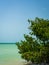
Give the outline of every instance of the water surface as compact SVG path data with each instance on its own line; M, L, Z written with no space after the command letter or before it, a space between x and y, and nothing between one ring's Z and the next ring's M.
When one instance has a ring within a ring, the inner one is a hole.
M22 60L20 54L19 55L18 50L16 44L0 44L0 65L5 65L9 63L15 63L18 61L21 61ZM9 64L9 65L10 65L11 64Z

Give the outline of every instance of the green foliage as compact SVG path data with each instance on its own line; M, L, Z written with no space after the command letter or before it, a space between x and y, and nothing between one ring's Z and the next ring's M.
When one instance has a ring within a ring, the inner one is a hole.
M49 39L49 20L39 19L41 18L35 18L35 20L34 21L30 21L29 19L29 21L31 24L29 28L31 30L31 34L32 33L39 39L43 41L48 41Z
M22 58L28 61L34 62L35 63L48 62L49 64L49 20L47 20L39 18L36 17L34 21L30 20L28 20L29 24L30 24L29 29L31 30L30 35L28 35L24 34L24 36L25 40L20 42L17 42L16 44L19 50L19 54L20 53ZM34 34L35 38L33 36Z

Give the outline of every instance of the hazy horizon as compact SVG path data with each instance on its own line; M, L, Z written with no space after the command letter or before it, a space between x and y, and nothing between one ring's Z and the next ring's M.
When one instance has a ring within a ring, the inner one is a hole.
M28 24L27 20L29 19L33 19L32 20L36 17L47 19L49 19L49 0L0 0L0 43L7 43L5 42L9 43L13 42L14 43L23 39L24 39L23 34L28 34L29 32L29 30L27 29L29 25Z
M9 42L10 43L6 42L2 42L4 43L0 43L1 44L15 44L17 43Z

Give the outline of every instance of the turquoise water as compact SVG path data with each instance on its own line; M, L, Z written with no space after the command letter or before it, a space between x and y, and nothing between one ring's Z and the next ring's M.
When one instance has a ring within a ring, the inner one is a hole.
M2 65L2 63L13 61L13 62L18 60L22 60L20 54L18 52L17 46L14 44L0 44L0 65Z

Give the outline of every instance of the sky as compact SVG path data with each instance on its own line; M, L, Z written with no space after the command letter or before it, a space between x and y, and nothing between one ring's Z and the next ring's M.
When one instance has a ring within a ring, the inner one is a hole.
M35 17L44 18L45 19L49 19L49 0L0 0L0 43L12 43L10 42L14 43L18 41L25 39L24 38L23 34L28 34L29 32L28 27L29 25L27 21L29 20L27 19L32 19L33 21Z

